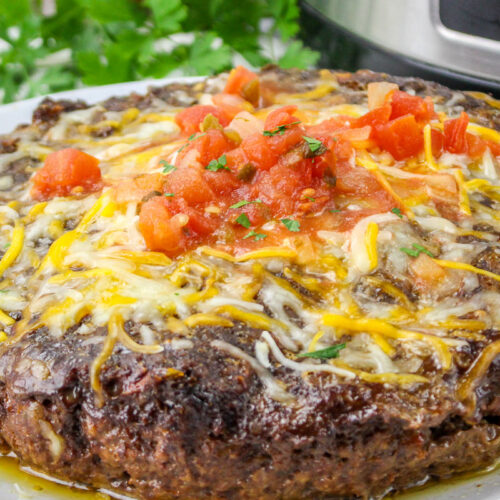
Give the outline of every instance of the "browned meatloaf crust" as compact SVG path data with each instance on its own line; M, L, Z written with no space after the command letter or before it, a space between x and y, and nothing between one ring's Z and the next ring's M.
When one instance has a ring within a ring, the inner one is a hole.
M178 350L168 347L160 354L141 355L118 345L101 372L105 401L99 408L89 382L89 365L101 348L69 333L57 341L40 328L0 353L0 434L5 451L13 450L23 462L57 476L96 486L108 486L144 499L197 498L259 499L329 498L334 499L375 498L422 482L489 465L500 455L500 359L496 359L476 390L477 402L472 416L455 397L456 382L484 347L483 342L462 353L461 365L431 385L423 384L408 388L364 382L324 383L327 375L315 375L317 384L308 383L300 374L283 367L273 368L271 373L285 382L300 404L293 407L280 404L267 397L259 378L246 362L213 348L211 341L219 338L251 354L251 343L261 332L242 325L229 328L198 328L192 333L193 349ZM396 78L364 71L353 74L337 73L341 88L352 102L370 81L385 79L397 82L402 89L414 89L417 94L450 96L451 91L439 85L410 78ZM155 99L173 102L178 85L151 90L147 95L110 99L103 104L107 108L124 109ZM499 131L500 119L485 102L465 95L460 103L477 120ZM83 108L84 104L46 101L35 111L34 120L44 127L51 127L65 109ZM281 76L284 85L307 86L309 72L284 72ZM500 330L483 331L490 343L500 338ZM16 147L15 141L1 143L4 151ZM186 374L179 378L165 367L172 367ZM191 95L189 86L183 86L183 93ZM138 326L127 324L130 333ZM48 422L51 426L39 426L40 421ZM165 331L166 340L174 335ZM182 104L194 104L193 98Z

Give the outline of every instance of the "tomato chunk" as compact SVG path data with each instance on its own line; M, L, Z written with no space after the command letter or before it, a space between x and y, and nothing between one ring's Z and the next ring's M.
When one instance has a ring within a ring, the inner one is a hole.
M434 117L434 106L430 97L422 98L417 96L413 96L403 91L397 90L392 93L392 99L391 103L392 107L391 120L411 113L417 121L428 121Z
M375 127L375 139L379 146L390 153L397 160L402 160L418 154L423 148L423 136L422 129L416 121L414 115L405 115L389 122L386 124Z
M80 192L90 192L96 190L100 186L101 176L98 159L77 149L67 148L52 153L47 156L43 166L33 177L33 186L30 193L33 198L39 200L49 199L56 196L67 196L76 188L80 188Z
M468 113L462 112L459 118L444 121L444 148L451 153L462 154L467 152L467 142L466 133L469 120Z
M473 158L476 158L482 156L487 148L487 144L484 140L477 136L469 133L467 133L466 135L467 149L467 154Z
M300 121L292 114L297 111L297 106L293 105L288 105L275 110L270 113L265 120L265 124L264 129L268 131L273 131L278 127L282 125L288 125L295 122Z
M391 115L392 109L390 104L386 104L378 108L376 108L362 116L354 120L353 127L360 128L366 126L375 126L384 124L388 122Z
M257 79L259 77L255 73L242 66L238 66L231 71L229 76L225 87L224 92L230 94L237 94L241 95L241 93L245 85L246 85L253 80Z
M166 205L168 202L165 197L158 196L151 199L142 205L139 217L139 228L145 240L147 247L151 250L164 252L168 255L172 256L181 251L185 245L184 237L182 231L182 217L173 218L171 213Z
M200 125L208 114L211 114L218 119L219 123L223 126L227 126L231 120L224 111L214 106L206 105L196 105L191 107L187 108L180 112L175 116L175 120L185 135L191 135L200 131Z

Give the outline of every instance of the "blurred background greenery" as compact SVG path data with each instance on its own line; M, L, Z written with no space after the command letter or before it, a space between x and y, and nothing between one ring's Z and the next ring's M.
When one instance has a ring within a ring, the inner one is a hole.
M285 67L307 67L315 64L319 54L307 48L297 39L299 10L296 0L9 0L0 0L0 102L5 103L38 95L89 85L98 85L172 75L202 75L220 72L240 63L257 67L273 62Z

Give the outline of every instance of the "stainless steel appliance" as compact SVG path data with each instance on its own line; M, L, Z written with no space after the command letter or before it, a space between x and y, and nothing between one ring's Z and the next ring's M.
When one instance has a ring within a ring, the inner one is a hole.
M440 81L453 87L482 89L500 95L500 0L303 0L303 36L308 44L322 51L321 65L352 70L363 67L395 74L419 76Z

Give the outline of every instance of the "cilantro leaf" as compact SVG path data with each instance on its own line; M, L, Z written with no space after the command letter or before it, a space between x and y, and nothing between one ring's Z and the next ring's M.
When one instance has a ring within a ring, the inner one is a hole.
M288 128L293 125L295 125L301 123L300 121L296 121L291 123L287 124L280 125L274 129L272 130L264 130L263 133L264 136L268 136L283 135Z
M327 149L321 141L317 139L311 137L305 136L303 136L303 138L309 146L309 152L312 153L307 156L318 156L324 153Z
M329 209L328 211L331 213L339 213L342 211L339 209Z
M427 249L421 245L416 243L412 243L412 248L401 247L400 250L401 251L412 257L417 257L422 253L424 253L430 257L434 257L434 255Z
M281 221L285 226L287 229L293 232L298 232L300 229L300 222L296 220L287 218L283 218L285 219L281 219Z
M298 357L306 357L318 359L330 359L339 357L340 351L346 347L345 343L341 344L336 344L327 348L315 351L298 354Z
M168 173L177 170L177 167L168 163L166 160L160 160L159 164L163 166L163 173Z
M398 217L402 219L403 217L403 216L400 209L397 207L395 207L391 209L391 212L398 216Z
M258 233L253 230L251 230L248 234L243 237L242 239L247 239L251 237L254 237L254 240L257 241L267 238L267 235L262 233Z
M249 228L251 225L251 223L247 215L243 213L237 217L235 221L242 226L246 228Z
M305 198L311 202L315 202L316 200L316 199L310 196L305 196Z
M230 206L229 208L233 209L237 209L247 205L250 204L259 204L263 202L259 199L255 199L257 200L250 201L242 200Z
M165 193L164 196L167 197L174 197L175 195L175 193Z
M302 41L293 41L288 47L284 54L279 60L278 62L280 66L286 69L296 67L304 69L313 66L319 60L319 53L304 47Z
M157 29L161 30L162 33L174 33L181 30L181 23L186 19L188 10L181 0L145 0L145 5L151 8L153 16L153 20Z
M207 170L215 172L222 169L230 171L230 169L226 166L227 160L226 155L224 154L217 159L218 160L212 159L209 163L205 168Z

